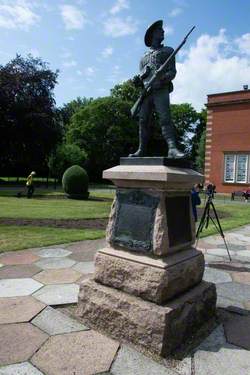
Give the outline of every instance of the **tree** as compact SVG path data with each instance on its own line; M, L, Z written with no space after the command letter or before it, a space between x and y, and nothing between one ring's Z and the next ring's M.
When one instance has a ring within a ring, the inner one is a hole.
M73 144L60 144L56 148L51 154L48 160L48 165L49 171L51 176L61 180L63 174L65 170L73 165L78 165L82 166L85 164L87 157L85 151L81 150L77 145Z
M29 55L26 59L18 55L4 66L0 65L0 130L1 134L0 141L0 147L1 151L0 162L3 168L2 173L18 175L27 174L31 169L40 174L46 173L46 159L51 149L61 136L61 129L57 120L58 112L56 111L53 90L57 82L58 71L54 72L49 69L48 64L44 62L39 58L35 58Z
M137 146L137 128L135 123L130 116L130 103L119 98L110 96L96 99L92 101L73 115L72 120L66 134L66 138L67 142L77 144L80 148L85 150L88 156L86 168L89 175L92 180L96 180L101 179L103 170L119 163L120 156L126 156Z
M64 104L60 109L59 107L59 112L63 125L63 129L66 130L66 129L69 124L72 117L78 110L82 108L86 105L90 103L93 99L91 97L90 99L83 97L84 98L78 97L76 98L78 99L73 100L66 104Z
M199 152L199 147L201 139L203 133L206 128L207 112L205 108L198 113L198 119L195 127L193 130L193 136L191 139L191 158L194 162L195 161Z
M131 105L135 104L134 103L138 98L141 92L141 88L139 85L139 87L135 85L133 80L131 79L130 79L120 84L115 85L113 89L111 89L111 96L118 99L124 100L132 104Z
M199 141L198 145L197 154L195 160L195 164L198 169L200 172L204 172L205 156L205 149L206 133L206 129L204 129Z

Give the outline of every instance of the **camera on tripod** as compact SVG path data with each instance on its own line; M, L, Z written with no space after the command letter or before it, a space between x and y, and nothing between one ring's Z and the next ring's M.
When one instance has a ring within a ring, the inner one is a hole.
M216 192L216 186L210 183L211 184L208 184L206 188L205 193L207 196L207 201L206 199L204 210L202 215L200 221L196 234L196 247L201 233L203 229L208 227L209 221L211 221L219 234L220 234L223 239L228 255L230 261L232 260L230 254L225 238L219 219L218 215L215 208L213 201L214 195ZM213 215L212 217L211 213L212 211Z
M216 186L210 183L210 184L207 185L205 193L208 197L213 199L214 197L215 192L216 194Z

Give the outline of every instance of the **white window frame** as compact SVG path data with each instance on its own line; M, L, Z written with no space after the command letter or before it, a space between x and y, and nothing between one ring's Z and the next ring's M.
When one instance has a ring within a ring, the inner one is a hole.
M247 183L248 181L248 169L249 159L249 155L247 154L238 154L236 160L235 177L236 184L237 183ZM243 180L239 180L238 178L239 162L239 158L242 156L246 157L245 170L245 179Z

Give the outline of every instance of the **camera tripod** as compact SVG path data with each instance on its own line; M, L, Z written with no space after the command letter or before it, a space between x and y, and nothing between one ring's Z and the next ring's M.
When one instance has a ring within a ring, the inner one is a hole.
M200 235L204 227L207 228L209 224L209 220L211 220L218 232L221 236L223 239L228 255L230 261L232 260L230 254L225 238L219 219L214 205L212 199L212 194L209 194L206 203L200 222L196 233L196 245L197 245ZM216 221L216 222L210 213L212 208Z

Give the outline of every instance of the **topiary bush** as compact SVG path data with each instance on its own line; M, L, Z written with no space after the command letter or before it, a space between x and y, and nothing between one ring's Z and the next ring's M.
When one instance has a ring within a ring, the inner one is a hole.
M65 192L69 198L74 199L87 199L89 196L88 187L89 179L86 171L81 167L77 165L73 165L64 172L62 179L62 185Z

